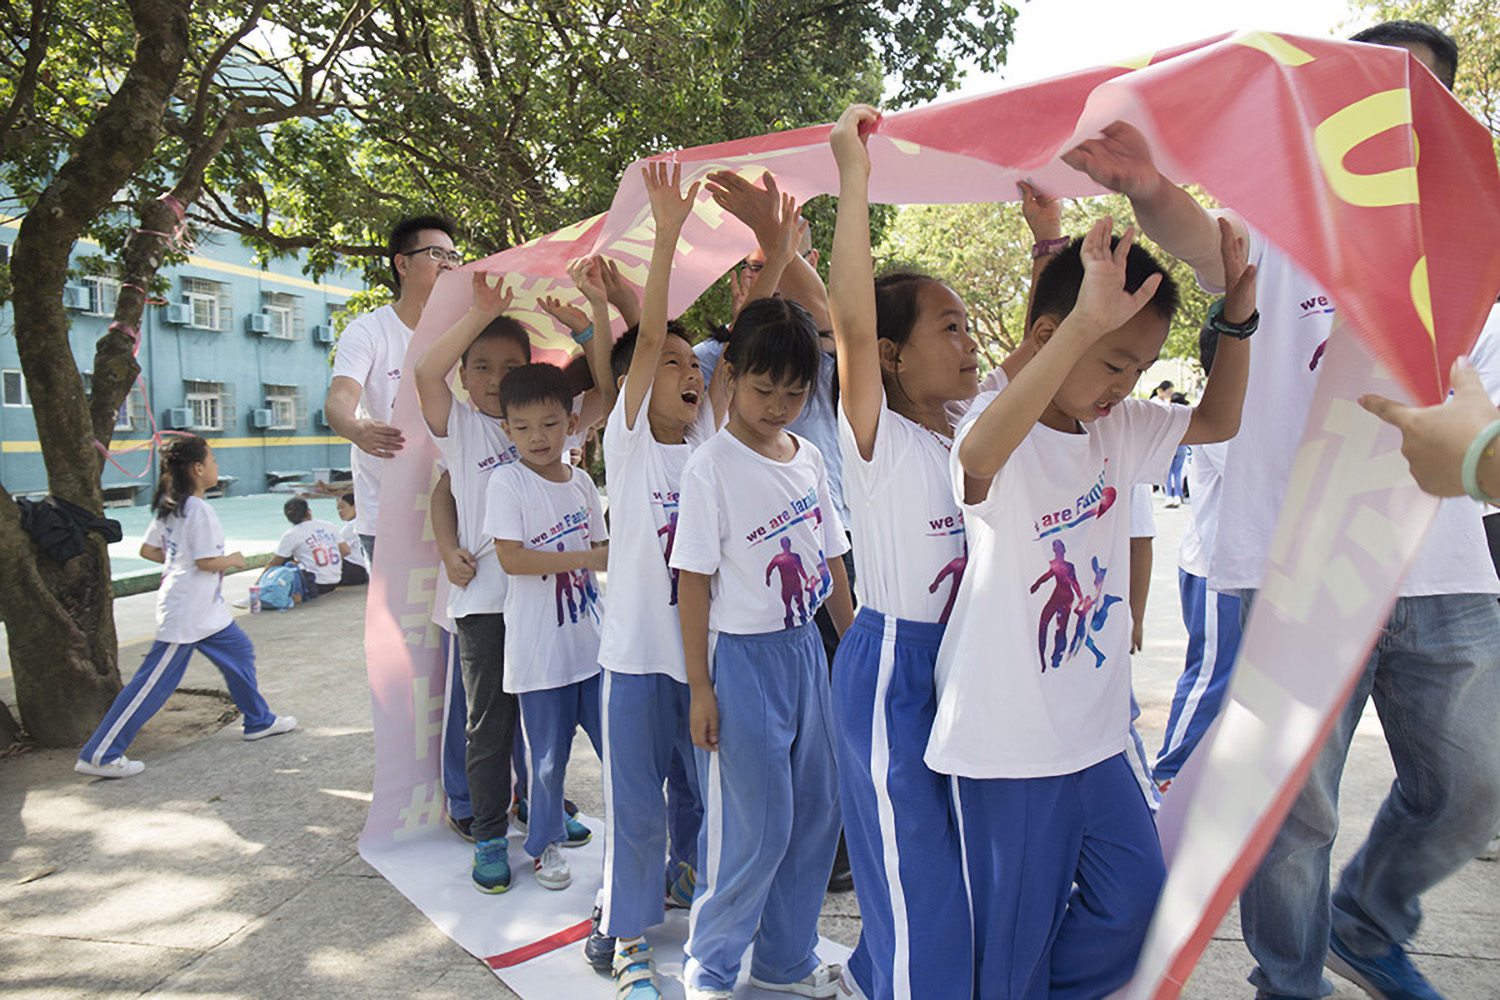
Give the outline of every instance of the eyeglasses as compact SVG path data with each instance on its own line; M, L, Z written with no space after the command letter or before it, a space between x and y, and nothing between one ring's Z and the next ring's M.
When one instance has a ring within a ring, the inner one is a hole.
M765 265L764 261L758 261L744 260L742 266L744 271L752 275L757 275L763 269ZM798 251L798 255L804 259L808 258L813 251L810 250L805 252Z
M429 256L433 261L441 264L446 263L456 267L464 265L464 258L457 251L436 245L431 245L404 252L406 256L412 257L422 254Z

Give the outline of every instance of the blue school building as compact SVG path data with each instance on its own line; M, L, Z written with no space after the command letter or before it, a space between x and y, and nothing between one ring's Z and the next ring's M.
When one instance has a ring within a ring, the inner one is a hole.
M260 494L294 482L349 479L350 445L328 428L322 411L336 338L333 316L359 288L353 272L338 271L322 282L303 277L300 259L284 258L263 269L236 236L205 233L186 261L160 270L167 284L163 302L148 305L143 316L138 360L143 372L120 411L110 454L102 476L106 507L148 503L156 480L149 444L154 429L193 431L213 445L221 470L220 495ZM30 402L18 362L11 309L8 304L0 309L0 481L12 495L45 493L47 481ZM108 273L69 280L63 301L71 321L70 344L87 387L96 344L111 321L120 284ZM0 220L0 261L7 261L20 221ZM101 255L98 244L80 240L73 259Z

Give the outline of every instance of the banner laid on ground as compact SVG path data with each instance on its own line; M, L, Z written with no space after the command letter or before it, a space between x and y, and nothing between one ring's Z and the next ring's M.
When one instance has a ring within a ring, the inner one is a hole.
M870 139L872 200L896 204L1011 200L1019 179L1052 196L1090 196L1101 191L1058 156L1118 119L1140 128L1167 176L1195 184L1236 210L1331 292L1343 323L1329 349L1261 604L1251 625L1224 721L1168 798L1162 819L1172 871L1130 996L1173 998L1285 813L1311 757L1373 639L1432 509L1406 477L1391 439L1351 402L1379 376L1393 381L1386 394L1436 403L1452 359L1469 348L1500 285L1500 181L1489 134L1405 50L1253 32L1177 48L1031 85L886 115ZM374 863L442 822L438 766L444 678L429 610L439 565L426 513L434 460L409 379L402 384L393 421L407 433L407 448L386 465L366 635L378 742L375 793L360 849ZM533 326L538 348L559 360L573 349L565 334L536 304L543 295L581 302L563 272L569 258L597 252L618 261L629 280L641 286L654 235L644 186L637 163L626 170L609 212L465 267L505 274L517 297L512 312ZM683 164L684 185L724 168L756 180L767 169L800 201L836 190L837 175L822 126L662 154ZM676 315L755 245L750 232L701 192L678 247L670 307ZM470 276L460 271L440 278L409 351L404 371L469 305ZM535 930L541 940L570 925L561 918Z

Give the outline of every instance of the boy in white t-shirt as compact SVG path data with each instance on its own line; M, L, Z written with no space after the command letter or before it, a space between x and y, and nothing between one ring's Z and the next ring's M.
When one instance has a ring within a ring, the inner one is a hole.
M1164 472L1178 445L1227 438L1237 431L1249 345L1226 345L1197 411L1127 399L1139 376L1158 358L1176 302L1176 290L1150 255L1132 246L1130 230L1112 248L1108 217L1046 267L1036 283L1029 335L1041 346L1001 393L979 397L955 434L952 471L969 538L969 563L937 662L938 708L925 761L935 770L953 776L973 903L977 996L1100 998L1129 980L1165 873L1154 823L1125 755L1130 735L1129 615L1104 613L1125 604L1129 583L1129 489Z
M284 514L292 526L279 539L274 555L267 563L266 569L292 562L301 570L308 599L332 591L340 584L342 577L342 563L347 546L340 542L336 529L328 522L313 518L307 500L297 497L284 502Z
M507 847L511 747L515 731L516 702L503 686L505 624L502 613L508 583L483 529L487 485L493 472L516 459L516 450L502 429L499 386L505 374L530 362L530 340L524 325L502 314L511 298L496 276L474 273L472 308L423 354L415 369L417 394L428 429L443 454L456 513L458 544L471 556L472 578L449 589L446 611L454 623L468 719L465 729L465 771L473 816L468 830L475 843L472 877L476 889L490 893L505 892L511 884ZM469 403L458 402L447 380L456 363Z
M599 654L600 595L593 574L607 567L607 536L599 494L588 474L566 462L565 440L577 421L571 412L572 394L562 370L547 364L529 364L513 370L501 383L499 400L504 431L515 444L519 461L494 473L487 489L483 530L493 541L498 562L510 577L505 602L505 690L518 696L528 764L529 811L526 850L533 857L537 880L544 888L561 890L571 884L571 874L558 848L585 843L567 836L563 784L574 732L581 725L600 753Z
M689 697L677 611L678 573L667 566L674 544L682 469L692 451L713 433L713 420L697 358L681 327L666 318L669 278L681 229L692 209L699 185L680 195L680 166L669 176L667 164L650 164L644 173L657 227L639 327L628 331L610 348L607 336L585 344L603 402L610 408L603 444L610 499L612 578L630 581L612 592L603 619L600 653L606 823L605 882L595 926L584 951L592 965L612 972L618 996L636 1000L660 998L651 950L642 933L664 919L668 827L690 843L672 845L688 868L676 877L690 899L698 830L670 820L662 788L670 779L674 759L691 767L692 747L687 725ZM593 308L595 330L608 330L607 298L600 261L580 261L569 271ZM673 812L697 813L696 779L689 777L687 803L674 794Z
M366 557L356 529L357 509L353 492L347 492L336 498L336 507L341 524L337 531L337 538L340 544L340 552L342 559L340 584L348 586L368 583L368 570Z

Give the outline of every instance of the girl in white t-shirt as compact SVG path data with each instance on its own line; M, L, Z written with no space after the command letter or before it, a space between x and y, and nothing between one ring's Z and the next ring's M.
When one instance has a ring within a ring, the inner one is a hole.
M223 528L203 494L218 482L218 465L208 442L194 434L170 438L161 449L157 488L151 505L155 515L140 551L142 557L165 565L157 603L157 636L140 669L117 697L74 763L76 772L115 779L140 773L145 766L123 754L141 726L159 710L177 686L194 649L201 651L223 674L231 696L244 717L244 739L255 740L289 731L297 725L294 716L272 714L256 687L253 646L242 630L234 623L222 596L222 572L246 567L241 552L225 554Z
M948 484L953 429L949 404L971 400L977 389L977 345L968 333L965 303L939 280L909 272L873 278L869 237L868 188L870 161L862 132L877 122L877 111L863 104L847 108L829 137L841 177L830 281L831 305L840 384L840 430L846 499L851 509L860 609L834 660L833 695L840 802L864 928L849 965L859 988L872 1000L906 997L969 999L972 995L972 931L958 830L953 818L947 777L928 769L923 760L936 708L934 674L937 652L968 558L961 512Z
M689 1000L731 999L744 951L755 942L749 981L765 989L831 998L838 987L839 969L819 962L816 952L818 916L837 845L840 824L833 757L827 663L813 615L826 598L838 631L848 628L853 613L841 556L849 544L831 498L821 455L814 446L784 429L801 411L819 365L817 331L807 310L783 298L752 300L740 313L721 365L733 392L727 425L694 452L684 465L671 567L679 571L678 604L690 698L689 722L705 809L699 846L701 868L690 920L685 977Z

